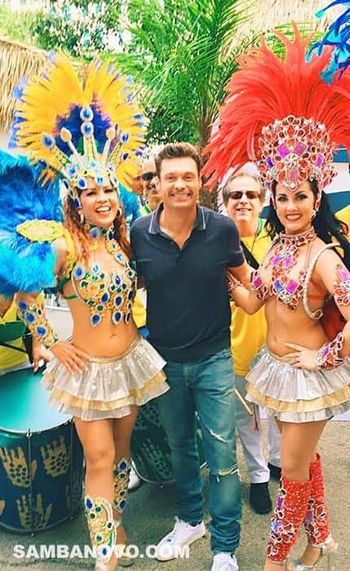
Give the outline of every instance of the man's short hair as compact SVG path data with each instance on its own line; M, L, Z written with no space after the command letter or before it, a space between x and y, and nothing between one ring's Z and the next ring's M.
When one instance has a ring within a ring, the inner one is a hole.
M201 157L197 150L194 146L189 143L183 142L177 143L170 143L165 145L158 154L155 158L156 171L158 178L160 177L161 165L163 160L169 159L182 158L191 158L195 161L199 176L201 169Z
M252 168L247 168L243 167L235 173L229 177L222 189L222 195L224 204L227 205L230 195L229 187L230 183L234 180L245 176L251 178L259 183L261 196L260 198L262 201L264 200L266 191L264 187L261 182L259 175L250 169Z

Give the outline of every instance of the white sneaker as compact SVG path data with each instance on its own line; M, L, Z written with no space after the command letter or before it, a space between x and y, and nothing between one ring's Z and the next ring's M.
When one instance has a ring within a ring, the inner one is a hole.
M158 544L156 548L156 559L160 561L168 561L177 558L183 557L184 553L181 553L181 547L188 546L205 535L206 529L203 522L193 526L175 516L175 524L173 530L164 537Z
M131 468L129 477L128 490L131 491L136 489L141 485L142 481L137 474L134 467L133 463L131 463Z
M213 556L213 563L210 571L239 571L239 569L237 561L236 556L225 552L221 552Z

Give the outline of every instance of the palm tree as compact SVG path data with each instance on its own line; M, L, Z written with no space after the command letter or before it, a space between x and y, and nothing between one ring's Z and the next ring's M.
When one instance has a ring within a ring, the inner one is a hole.
M140 83L143 98L150 121L150 138L159 141L184 139L198 143L200 149L204 147L208 139L212 123L216 116L218 104L224 99L225 86L236 67L236 50L227 50L233 35L244 19L243 14L238 11L234 0L131 0L129 10L131 42L126 53L112 57L120 66L134 77L136 85Z
M124 54L111 57L135 80L136 88L140 90L150 122L149 140L159 142L183 139L196 143L201 149L206 145L218 108L225 95L225 86L237 66L235 57L258 39L262 31L267 31L294 18L304 22L307 32L316 28L316 21L313 17L316 10L324 4L324 0L248 0L130 0L128 10L130 42Z

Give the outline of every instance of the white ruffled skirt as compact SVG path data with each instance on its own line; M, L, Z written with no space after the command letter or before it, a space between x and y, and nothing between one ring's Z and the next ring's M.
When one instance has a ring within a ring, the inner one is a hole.
M247 375L247 400L265 408L269 414L274 416L281 421L301 423L329 419L335 415L344 413L350 409L350 358L345 359L344 364L336 368L328 370L324 369L313 371L297 368L289 363L284 359L272 353L265 346L260 353L256 363Z
M169 389L163 369L166 363L154 348L142 337L138 336L125 353L116 358L96 357L91 357L86 370L72 375L62 363L55 358L47 366L42 383L44 387L50 391L50 404L62 413L69 414L86 421L98 420L110 418L120 418L130 414L132 405L141 406L150 400L163 394Z

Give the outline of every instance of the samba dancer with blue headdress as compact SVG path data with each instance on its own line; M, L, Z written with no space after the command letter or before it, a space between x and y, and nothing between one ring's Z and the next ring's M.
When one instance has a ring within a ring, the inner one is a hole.
M131 253L117 188L119 183L127 185L136 170L143 143L145 121L131 91L130 81L110 66L97 61L92 63L82 79L66 56L52 53L42 74L22 84L18 91L11 141L25 151L37 170L34 191L24 185L8 193L4 187L0 191L0 199L5 215L0 218L0 290L3 295L16 295L19 314L37 340L54 354L44 375L44 386L50 390L50 403L61 411L73 415L86 457L86 494L85 505L92 543L96 550L96 570L115 569L116 561L113 551L122 514L126 501L130 457L129 442L138 407L168 390L163 369L165 362L146 340L139 336L131 314L136 287L136 274L130 262ZM74 324L72 342L60 340L47 320L43 305L38 301L37 292L58 282L71 310ZM63 223L51 185L59 180L66 187ZM8 177L15 177L15 170L8 167Z

